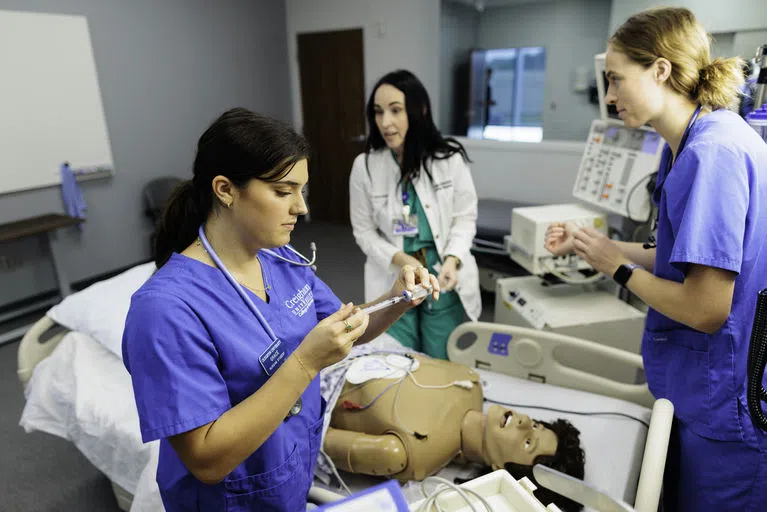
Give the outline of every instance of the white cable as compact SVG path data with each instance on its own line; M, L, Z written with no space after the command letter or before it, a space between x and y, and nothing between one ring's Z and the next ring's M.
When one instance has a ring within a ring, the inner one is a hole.
M453 381L449 383L441 385L423 385L418 382L415 378L413 372L408 372L408 374L413 381L416 386L425 389L446 389L455 386L460 387L464 389L470 389L473 385L472 381L467 380Z
M547 271L564 282L570 284L587 284L595 282L603 279L604 275L603 273L598 273L590 277L581 279L574 279L567 276L563 274L554 266L552 261L549 261ZM567 270L571 270L569 267Z
M480 501L487 511L492 512L492 508L484 497L472 490L462 488L441 477L435 476L425 478L421 483L421 491L427 500L419 507L418 512L430 512L432 507L436 506L439 512L441 509L437 501L438 497L445 492L453 490L457 492L464 500L473 512L479 512L474 505L467 494L470 494ZM426 481L436 481L440 483L431 494L427 494L425 487Z
M416 436L416 432L413 431L407 428L401 420L399 416L397 404L400 391L402 386L402 382L404 382L405 378L404 376L397 384L397 389L394 400L393 405L394 412L395 416L395 419L399 425L403 428L404 431L410 435Z
M353 494L338 472L336 467L329 455L321 448L320 452L326 459L330 466L334 476L335 476L340 484L341 488L347 493L347 496Z

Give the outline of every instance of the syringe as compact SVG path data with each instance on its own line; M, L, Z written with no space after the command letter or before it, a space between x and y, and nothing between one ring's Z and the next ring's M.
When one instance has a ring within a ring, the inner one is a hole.
M403 291L402 295L397 297L393 297L367 307L362 309L361 311L369 314L392 306L402 301L410 302L414 300L418 300L432 293L432 288L426 288L420 284L415 286L414 290L411 292L407 290Z

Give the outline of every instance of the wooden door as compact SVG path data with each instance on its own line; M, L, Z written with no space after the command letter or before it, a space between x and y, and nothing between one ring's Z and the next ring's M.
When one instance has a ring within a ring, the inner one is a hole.
M312 219L349 225L349 177L353 160L364 148L366 119L365 114L363 36L362 28L340 31L298 34L298 52L304 133L312 147L312 156L309 162L309 206Z

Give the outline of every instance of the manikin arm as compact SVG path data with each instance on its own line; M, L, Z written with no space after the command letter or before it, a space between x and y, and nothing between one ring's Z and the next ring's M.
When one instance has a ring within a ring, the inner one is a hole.
M338 469L349 472L380 476L392 476L404 470L407 466L407 455L405 447L399 438L395 434L372 435L346 430L331 428L327 432L323 447L325 452L331 459Z

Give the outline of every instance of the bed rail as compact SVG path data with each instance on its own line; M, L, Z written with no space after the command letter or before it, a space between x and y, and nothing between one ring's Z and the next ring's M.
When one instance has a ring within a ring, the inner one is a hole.
M457 327L449 336L447 348L449 360L469 366L494 371L516 377L604 395L632 402L650 408L655 401L646 383L636 384L618 381L573 367L565 360L568 352L578 351L579 360L590 357L601 360L607 365L620 363L638 374L643 373L643 363L640 355L586 340L545 331L503 324L480 322L467 322ZM631 380L635 375L627 375L627 380Z
M18 364L17 369L18 378L25 387L31 377L35 367L39 362L48 357L69 330L61 325L57 324L48 316L42 316L24 335L19 345L17 357Z

